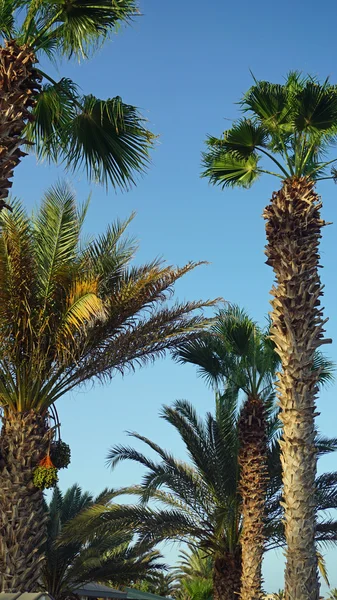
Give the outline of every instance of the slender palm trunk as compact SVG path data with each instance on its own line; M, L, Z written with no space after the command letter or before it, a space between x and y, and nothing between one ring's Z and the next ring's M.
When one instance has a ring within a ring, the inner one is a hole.
M46 519L43 507L43 492L35 487L32 480L32 474L35 467L46 452L48 443L44 418L36 412L31 411L25 414L8 414L3 419L0 440L0 592L29 592L36 591L42 565L41 546L45 540L46 530Z
M213 600L234 600L239 598L239 595L241 583L241 551L239 547L235 553L227 553L225 556L217 557L214 562L213 581Z
M240 490L242 501L243 528L241 537L242 555L242 575L240 595L241 600L259 600L263 598L262 587L262 563L264 547L264 535L265 507L268 477L267 468L267 445L265 412L263 402L260 398L249 396L245 402L240 415L239 424L240 447L239 462L241 468L240 477Z
M321 202L314 190L314 183L304 178L286 180L280 192L274 193L270 204L264 211L268 244L266 248L267 263L273 267L276 278L276 285L272 290L272 336L282 363L282 371L279 375L278 391L283 427L282 455L285 519L286 549L285 600L319 600L319 587L315 541L315 503L314 499L316 467L315 434L316 399L318 373L313 371L314 352L321 344L330 342L324 339L323 319L319 299L323 292L318 273L319 261L319 241L321 237L321 229L325 224L320 217Z
M5 41L4 47L0 47L0 209L7 205L3 200L8 197L9 190L12 185L10 180L13 176L14 169L20 162L22 157L26 155L20 148L25 142L23 131L27 123L33 119L30 109L34 106L40 87L39 83L41 78L33 67L36 60L34 53L28 46L20 46L13 40Z

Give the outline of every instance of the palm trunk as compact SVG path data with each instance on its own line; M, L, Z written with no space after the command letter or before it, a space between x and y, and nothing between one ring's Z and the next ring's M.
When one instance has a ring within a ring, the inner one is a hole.
M276 278L276 286L272 290L272 338L282 362L282 372L279 376L278 390L283 428L282 455L285 519L286 551L285 600L319 600L319 587L315 541L315 503L314 499L316 467L315 434L316 401L318 373L313 371L314 352L322 344L331 341L323 339L324 325L319 299L322 294L322 288L318 274L319 260L318 252L321 229L325 224L320 217L321 202L314 190L314 183L305 178L284 181L282 189L273 195L270 205L264 211L268 244L266 248L267 263L273 267Z
M46 454L48 443L44 418L35 412L31 411L25 414L9 414L3 418L0 442L1 463L0 468L0 592L31 592L36 591L41 571L42 561L41 547L45 540L46 532L46 517L43 505L43 492L35 487L32 480L32 473L41 458Z
M27 45L20 46L13 40L7 40L0 49L0 211L6 204L3 200L8 197L9 190L12 185L10 180L13 176L14 169L20 162L22 157L26 155L20 148L25 142L23 132L27 123L34 118L29 109L35 105L37 95L40 90L39 82L41 78L33 67L36 60L34 53Z
M262 591L262 563L264 548L264 537L265 507L268 477L267 468L267 448L265 412L263 402L260 398L249 396L242 409L239 421L239 436L240 442L239 463L241 468L240 477L240 491L242 499L242 505L243 527L241 536L242 556L242 575L240 596L241 600L259 600L265 597Z
M241 583L241 551L239 547L235 553L227 553L225 556L217 557L214 562L213 581L213 600L235 600L239 598L239 595Z

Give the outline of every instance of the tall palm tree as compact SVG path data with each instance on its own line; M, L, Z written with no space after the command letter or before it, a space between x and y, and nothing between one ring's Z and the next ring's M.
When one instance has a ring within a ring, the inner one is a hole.
M265 210L267 241L267 263L274 269L276 284L272 290L271 335L282 363L282 370L279 376L278 391L283 429L282 455L287 549L286 553L285 600L318 600L319 588L315 542L315 515L314 490L317 459L315 448L315 422L318 373L312 369L315 350L331 340L324 339L324 322L320 302L322 290L319 274L319 243L322 227L326 224L320 217L321 201L315 190L315 182L325 179L335 179L336 172L333 166L330 175L327 170L337 159L326 159L326 152L336 141L337 109L337 88L327 80L321 83L311 76L303 77L297 73L291 73L282 85L257 80L241 101L243 118L237 121L219 138L209 137L207 150L204 156L204 175L213 183L225 187L249 187L264 173L275 175L281 182L281 189L273 193L270 203ZM269 169L268 159L273 166Z
M0 162L0 209L5 205L15 168L25 154L21 147L34 145L37 155L41 158L63 162L67 168L75 169L83 165L90 179L124 188L134 181L134 173L143 171L148 161L148 153L153 138L134 106L123 103L119 96L103 100L91 95L83 95L73 81L63 76L58 82L48 73L39 68L38 59L60 62L63 58L85 60L114 33L120 24L129 22L138 12L136 0L20 0L2 0L0 4L0 34L2 41L0 48L0 93L1 115L0 140L1 151Z
M56 400L79 385L94 379L109 380L118 372L123 373L159 356L199 330L205 323L205 319L194 311L214 302L189 302L166 305L165 300L172 294L174 282L197 266L191 263L181 268L174 268L157 261L140 266L130 266L136 247L134 242L124 236L129 220L111 225L103 235L86 244L80 238L87 205L77 207L73 194L67 187L57 186L46 194L38 211L30 219L19 201L12 203L13 212L2 211L0 225L0 406L2 413L2 426L0 439L0 590L10 592L33 590L40 573L38 550L45 537L42 488L55 484L56 471L51 462L49 450L55 434L55 426L51 418Z
M130 533L118 532L114 535L100 536L95 535L95 529L88 535L88 539L82 542L72 542L62 545L58 544L64 526L71 524L72 520L85 508L92 506L96 503L108 505L114 495L113 491L105 490L95 499L87 492L83 493L80 487L75 484L63 494L57 486L54 490L52 497L46 508L48 512L48 532L46 544L44 550L45 554L40 585L43 591L47 591L56 600L63 600L72 596L76 589L88 583L98 581L111 584L116 586L125 585L137 579L152 578L164 566L158 562L160 554L148 546L131 543Z
M211 558L213 565L213 599L233 600L240 592L242 564L241 558L242 504L240 495L238 462L239 448L239 414L237 396L229 393L222 397L218 397L216 416L208 414L204 421L199 418L191 405L185 401L177 401L173 408L164 407L162 415L176 430L184 442L191 463L179 460L146 437L133 433L132 437L143 442L158 457L158 461L129 446L118 446L112 449L109 455L109 463L114 465L123 460L131 460L147 468L141 485L121 490L121 493L136 494L140 499L140 505L112 505L108 508L97 506L82 513L65 534L65 539L81 539L94 524L100 532L119 530L124 527L139 533L142 539L155 543L166 540L175 540L189 543ZM280 505L281 491L280 462L279 445L273 443L272 426L267 429L271 436L268 455L269 477L266 514L266 548L284 546L283 512ZM330 520L325 514L333 505L337 506L337 473L326 473L318 481L315 505L319 518L317 529L317 541L337 543L337 523ZM320 438L316 443L321 454L337 449L337 441ZM148 501L158 503L158 507L147 505Z
M268 482L267 461L267 435L266 406L270 405L270 396L273 400L273 385L279 358L269 337L269 330L263 331L238 306L227 306L217 314L209 331L195 340L188 342L176 351L175 355L179 362L196 364L201 372L212 385L232 388L242 391L246 397L242 407L239 422L239 462L241 470L239 484L242 502L243 529L241 535L242 563L241 589L240 596L242 600L258 599L263 597L262 586L262 560L264 549L265 527L264 523Z

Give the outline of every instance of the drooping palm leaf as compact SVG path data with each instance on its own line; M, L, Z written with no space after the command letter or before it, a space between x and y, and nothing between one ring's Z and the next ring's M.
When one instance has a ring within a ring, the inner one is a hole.
M13 213L2 213L0 219L0 272L2 280L0 318L0 392L1 404L15 410L20 406L20 410L44 410L68 390L81 383L95 377L109 377L152 359L181 342L186 337L191 338L207 323L198 309L214 302L188 302L169 306L165 303L172 295L175 282L198 265L191 263L181 268L174 268L157 261L138 267L130 266L136 247L135 242L124 234L130 219L115 222L101 237L84 243L81 233L88 202L78 208L73 192L66 186L59 184L45 195L40 209L29 219L19 202L13 202Z

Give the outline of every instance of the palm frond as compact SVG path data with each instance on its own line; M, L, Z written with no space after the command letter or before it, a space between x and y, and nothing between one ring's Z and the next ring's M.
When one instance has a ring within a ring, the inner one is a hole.
M23 28L28 29L32 16L36 19L43 19L46 31L45 36L45 41L56 40L60 52L68 58L74 55L79 59L88 58L94 51L98 49L108 36L112 34L120 24L129 22L138 12L136 0L95 0L94 4L91 0L76 0L70 3L65 0L57 0L56 2L48 3L42 2L39 7L35 7L30 17L29 13ZM30 42L35 49L44 49L42 35L31 36Z
M144 119L140 116L136 108L126 104L118 97L107 100L100 100L91 95L84 97L81 103L81 108L73 119L68 122L61 139L64 159L66 167L71 170L75 170L80 167L84 167L89 178L105 185L110 181L114 187L128 188L130 184L135 182L134 173L142 173L149 162L149 151L153 144L154 137L146 128Z
M258 178L260 173L259 168L259 158L256 154L252 154L247 158L242 158L231 152L220 151L218 147L211 147L209 151L203 154L203 169L202 176L207 177L212 184L221 186L222 188L240 186L238 187L249 188Z

